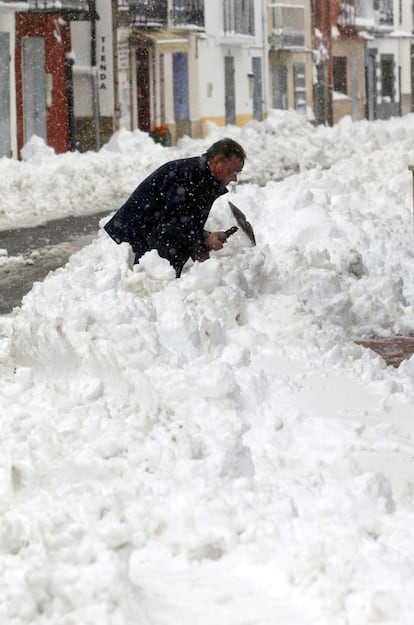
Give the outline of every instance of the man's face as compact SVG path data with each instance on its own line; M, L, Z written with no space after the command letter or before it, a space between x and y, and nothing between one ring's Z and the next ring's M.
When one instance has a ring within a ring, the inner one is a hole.
M219 181L222 189L226 187L231 182L237 182L237 175L242 171L244 164L244 160L237 156L233 156L227 159L220 155L217 155L210 160L210 167L213 174Z

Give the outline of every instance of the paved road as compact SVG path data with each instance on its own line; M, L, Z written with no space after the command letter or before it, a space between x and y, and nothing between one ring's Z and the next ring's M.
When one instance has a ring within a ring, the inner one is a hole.
M31 289L34 282L43 280L49 272L63 265L71 255L89 243L97 234L100 219L109 213L107 211L91 215L71 217L50 221L40 226L0 231L0 249L6 249L9 257L18 256L17 262L9 262L0 269L0 314L10 313L14 307L19 306L24 295Z

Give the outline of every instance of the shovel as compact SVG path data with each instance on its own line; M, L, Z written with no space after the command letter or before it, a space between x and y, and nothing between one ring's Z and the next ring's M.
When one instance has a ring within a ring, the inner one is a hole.
M232 212L239 226L248 237L254 246L256 244L255 236L253 229L251 225L247 220L245 214L230 201L229 200L229 205Z

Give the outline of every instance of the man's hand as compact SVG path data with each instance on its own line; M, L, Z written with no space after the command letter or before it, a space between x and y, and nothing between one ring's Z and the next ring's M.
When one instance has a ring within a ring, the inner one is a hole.
M234 226L224 231L219 231L210 233L204 238L203 242L199 242L194 245L191 251L191 257L194 261L196 260L203 262L210 257L209 252L211 249L217 250L222 249L224 244L230 236L238 230L238 226Z
M207 237L203 240L208 249L219 250L223 248L224 243L226 240L226 235L224 231L220 231L214 232L209 233Z

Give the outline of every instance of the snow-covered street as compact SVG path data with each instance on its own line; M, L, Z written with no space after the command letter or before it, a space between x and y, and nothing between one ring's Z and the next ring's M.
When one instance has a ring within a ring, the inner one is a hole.
M245 212L256 233L256 248L240 231L206 263L188 264L178 281L168 263L152 251L131 269L127 244L116 246L103 231L65 265L34 286L18 310L0 318L0 410L2 417L0 491L0 622L15 625L335 625L412 625L414 586L414 359L404 361L397 370L387 366L375 353L355 344L355 338L414 333L414 248L412 180L414 116L374 122L345 120L333 128L314 127L294 113L273 112L266 122L211 130L205 140L184 140L176 148L161 148L142 133L119 132L99 153L54 155L37 140L28 144L24 163L0 159L2 201L0 228L37 224L52 218L117 209L144 176L161 163L176 157L199 154L220 137L230 136L241 143L249 156L238 186L227 196ZM207 225L223 229L235 224L225 196L215 204Z
M99 220L107 214L98 213L90 215L75 215L54 220L50 220L37 226L22 227L0 231L0 282L2 286L0 293L0 315L12 312L13 308L21 305L22 298L32 287L34 282L42 280L52 271L65 264L71 255L78 251L91 242L97 235L99 228Z

